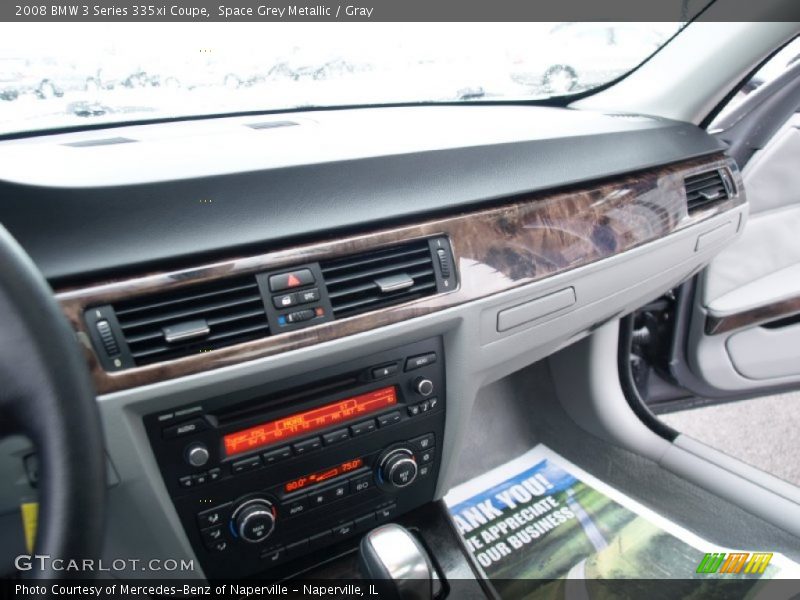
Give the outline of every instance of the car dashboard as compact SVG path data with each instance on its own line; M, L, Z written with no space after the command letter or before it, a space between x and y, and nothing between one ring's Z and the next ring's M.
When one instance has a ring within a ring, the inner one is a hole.
M97 393L106 436L110 480L107 554L198 559L198 575L212 578L274 575L286 566L441 498L456 479L457 459L465 446L472 407L479 389L547 356L665 292L701 269L745 224L747 204L738 167L716 140L692 125L639 115L603 114L534 106L424 106L300 112L131 126L0 141L1 219L48 278L87 362ZM0 498L8 512L28 484L15 450L0 465L18 485Z

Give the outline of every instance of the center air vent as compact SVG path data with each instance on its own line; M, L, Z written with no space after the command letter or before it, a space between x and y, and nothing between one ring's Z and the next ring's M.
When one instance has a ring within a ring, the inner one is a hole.
M167 293L118 303L113 306L122 334L135 364L139 366L198 353L266 336L269 329L264 307L255 276L251 275L184 288Z
M687 200L687 208L690 213L731 197L734 191L733 184L726 171L718 169L685 178L685 184Z
M434 265L432 245L443 243L443 240L421 240L389 248L322 262L321 267L334 315L338 319L405 302L437 293L437 271ZM443 255L449 257L448 249Z

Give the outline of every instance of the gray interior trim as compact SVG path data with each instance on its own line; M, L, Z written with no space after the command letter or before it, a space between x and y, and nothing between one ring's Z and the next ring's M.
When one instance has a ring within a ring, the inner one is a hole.
M592 336L550 359L560 401L571 418L580 426L594 435L656 462L669 471L741 507L747 511L795 536L800 536L800 504L786 496L785 482L774 481L768 477L748 478L752 470L736 459L730 458L723 467L709 460L706 450L696 453L699 447L684 443L673 444L655 434L634 416L622 393L617 372L616 357L618 338L618 323L609 323L601 328ZM591 365L589 372L578 370L576 365Z

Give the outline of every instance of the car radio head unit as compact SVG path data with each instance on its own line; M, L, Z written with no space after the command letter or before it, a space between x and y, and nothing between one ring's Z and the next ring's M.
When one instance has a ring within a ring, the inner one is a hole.
M232 396L212 398L165 413L147 415L143 420L165 483L192 546L209 578L236 577L260 574L288 560L365 531L433 499L444 430L445 400L444 358L441 338L433 338L330 368L315 371Z

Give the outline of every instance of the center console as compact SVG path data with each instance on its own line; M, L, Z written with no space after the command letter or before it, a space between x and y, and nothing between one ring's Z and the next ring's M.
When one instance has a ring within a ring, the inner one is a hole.
M205 574L212 579L264 574L284 562L371 529L433 499L445 422L445 381L442 339L433 338L231 396L214 398L143 418L165 484Z

